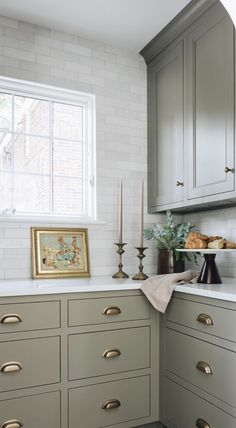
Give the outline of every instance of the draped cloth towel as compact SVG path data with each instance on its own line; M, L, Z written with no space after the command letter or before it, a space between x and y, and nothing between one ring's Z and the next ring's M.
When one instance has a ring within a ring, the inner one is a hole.
M198 274L191 270L184 271L186 272L168 274L152 276L147 279L141 286L141 289L147 298L154 307L156 309L160 312L164 313L170 300L176 285L187 283L196 283L197 281Z

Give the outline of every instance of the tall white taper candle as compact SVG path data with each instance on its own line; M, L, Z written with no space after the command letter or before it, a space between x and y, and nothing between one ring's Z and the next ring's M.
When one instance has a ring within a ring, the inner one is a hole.
M119 204L119 243L122 243L123 225L123 188L122 179L120 179L120 187Z
M141 207L140 224L140 247L143 247L143 238L144 220L144 181L142 177L141 184Z

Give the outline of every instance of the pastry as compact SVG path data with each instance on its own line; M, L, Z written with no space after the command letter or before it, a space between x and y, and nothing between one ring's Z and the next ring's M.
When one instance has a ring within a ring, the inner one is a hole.
M228 249L236 249L236 243L232 242L233 241L226 240L225 244L225 248Z
M225 248L226 240L222 238L220 239L218 239L211 242L209 242L207 247L210 249L221 249Z
M204 235L199 232L190 232L188 236L185 244L185 248L188 249L205 249L207 246L208 235Z
M204 240L197 238L198 239L187 241L189 242L186 242L185 248L190 249L206 249L207 245L207 242Z
M191 240L200 239L206 241L204 240L208 240L208 236L206 235L204 235L199 232L190 232L187 238L187 240Z
M217 240L222 239L222 236L209 236L207 241L208 243L209 245L209 243Z

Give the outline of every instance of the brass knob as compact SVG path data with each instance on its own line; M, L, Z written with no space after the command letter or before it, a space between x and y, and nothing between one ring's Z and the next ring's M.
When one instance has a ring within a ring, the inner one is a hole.
M197 320L199 322L203 324L209 325L213 325L213 321L211 317L207 314L202 313L198 315Z
M103 312L103 315L108 315L108 316L112 315L116 315L121 314L121 309L119 307L115 306L110 306L106 308L105 308Z
M3 373L11 373L18 372L23 369L22 368L21 364L18 362L6 362L0 367L0 371Z
M18 323L22 322L22 317L21 319L20 315L16 314L6 314L2 316L0 320L0 323L5 324L9 324Z
M117 408L121 406L121 404L119 400L117 399L111 399L109 400L108 400L102 404L102 409L107 410L109 410Z
M196 423L196 427L199 428L211 428L209 424L204 420L200 418L199 418Z
M232 172L233 174L234 170L233 168L230 168L226 166L224 170L226 172L224 173Z
M103 357L108 359L109 358L113 358L117 357L121 355L121 353L119 349L111 349L104 351L104 353L102 355Z
M209 364L203 361L199 361L196 366L197 369L205 374L210 375L214 374L213 373L213 372Z
M14 420L10 420L6 421L0 425L0 428L20 428L24 426L23 422L17 419L12 419Z
M183 187L184 186L184 182L178 181L177 180L176 185L177 187L182 186Z

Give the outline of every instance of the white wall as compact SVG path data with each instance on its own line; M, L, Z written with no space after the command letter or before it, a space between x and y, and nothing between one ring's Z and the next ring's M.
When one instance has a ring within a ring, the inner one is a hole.
M128 244L124 259L124 269L128 272L138 272L137 252L133 247L138 245L139 231L139 193L141 176L146 178L146 157L147 153L146 128L146 67L142 58L132 52L107 45L82 39L76 36L59 32L6 18L0 16L0 75L48 84L95 94L97 105L97 174L98 196L98 217L106 224L89 226L89 236L91 267L92 274L113 274L116 269L117 259L113 243L117 240L117 214L119 177L123 177L124 191L124 239ZM0 278L31 278L31 257L30 226L39 226L39 222L30 224L0 221ZM156 272L156 252L151 250L146 251L145 272ZM157 220L157 216L145 216L146 223Z

